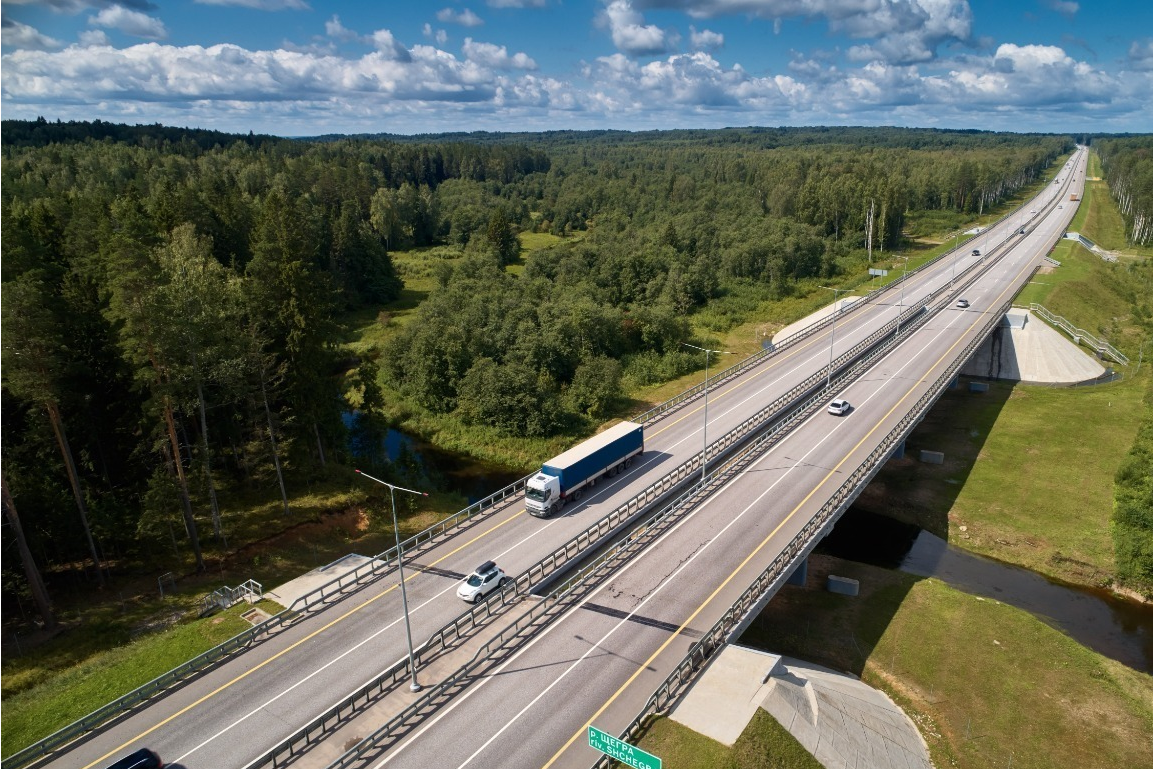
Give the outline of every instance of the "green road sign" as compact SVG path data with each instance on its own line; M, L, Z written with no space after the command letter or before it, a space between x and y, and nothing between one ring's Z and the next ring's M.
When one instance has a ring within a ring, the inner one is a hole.
M644 751L590 725L588 731L589 745L616 760L635 769L661 769L662 763L660 758Z

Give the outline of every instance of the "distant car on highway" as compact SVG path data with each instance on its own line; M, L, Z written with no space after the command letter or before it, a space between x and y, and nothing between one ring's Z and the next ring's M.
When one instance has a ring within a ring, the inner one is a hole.
M956 306L960 308L967 308L971 305L968 300L963 298L961 298L957 301Z
M848 401L844 399L835 399L828 405L828 413L839 416L846 414L850 411L851 407Z
M478 603L487 595L503 586L507 581L507 575L492 561L486 561L476 568L474 572L459 585L457 592L458 597L469 602Z
M164 766L158 755L153 751L147 748L143 748L108 766L106 769L160 769Z
M980 250L976 248L972 250L971 255L975 257L979 257L981 254Z

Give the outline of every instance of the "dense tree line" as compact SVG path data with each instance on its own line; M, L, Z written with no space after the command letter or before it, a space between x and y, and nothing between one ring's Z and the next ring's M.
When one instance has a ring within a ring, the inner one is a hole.
M259 489L287 507L286 484L312 479L345 450L341 376L353 371L366 404L380 404L382 383L417 407L516 436L582 429L612 410L627 385L665 381L700 366L681 344L692 337L691 315L740 282L772 296L787 296L802 281L832 276L899 244L910 211L941 209L962 217L983 210L1029 182L1071 145L1069 138L886 129L761 129L643 134L608 132L297 141L144 127L4 121L0 220L3 230L3 481L30 551L40 563L103 562L179 536L201 563L200 529L225 537L220 496ZM350 309L382 307L403 288L390 254L432 245L455 255L436 265L437 285L379 362L347 360L338 353L339 318ZM580 236L521 260L518 232ZM15 562L4 560L5 587L24 583Z
M1130 243L1148 245L1153 242L1153 136L1144 135L1135 137L1100 139L1093 143L1100 157L1106 180L1126 223L1126 235Z

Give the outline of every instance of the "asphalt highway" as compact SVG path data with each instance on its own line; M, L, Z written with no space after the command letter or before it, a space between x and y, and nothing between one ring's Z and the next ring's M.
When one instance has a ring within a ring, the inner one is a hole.
M832 478L863 449L857 431L900 405L888 405L898 383L916 386L931 370L926 361L951 344L945 335L920 350L906 342L901 353L910 359L888 374L870 375L843 394L857 407L844 420L822 414L770 455L773 459L705 507L673 536L629 567L595 601L533 642L507 671L471 691L428 726L429 734L388 754L404 765L542 766L597 709L626 712L636 698L645 699L660 675L654 652L674 659L711 614L748 582L733 555L770 535L783 538L818 493L822 471ZM167 763L194 769L240 768L406 654L399 593L394 574L305 619L166 696L155 699L44 765L74 769L96 769L144 745L156 749ZM405 565L413 641L418 645L466 608L455 595L456 584L481 561L493 559L513 576L701 450L702 407L699 398L645 428L645 454L629 473L599 485L580 502L547 521L528 516L519 502L446 538ZM1013 251L965 295L973 305L967 312L948 310L915 335L919 340L945 318L955 333L997 302L1071 218L1075 206L1056 209L1056 196L1069 197L1064 184L1048 186L1047 197L958 249L958 253L911 275L902 288L877 292L837 317L833 355L840 355L923 296L957 279L987 258L968 253L976 246L986 255L1003 243ZM829 363L831 331L827 328L709 391L708 436L716 439ZM571 745L558 756L581 764ZM1076 193L1084 179L1083 159L1078 158ZM764 489L763 498L750 507L755 496L745 486ZM498 749L517 759L494 761ZM631 677L627 695L613 692ZM1021 226L1037 228L1025 236L1017 234ZM549 681L572 664L573 672Z

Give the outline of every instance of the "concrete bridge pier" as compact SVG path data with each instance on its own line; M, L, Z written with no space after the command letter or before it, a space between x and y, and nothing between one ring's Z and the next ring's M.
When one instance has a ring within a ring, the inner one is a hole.
M806 556L797 567L786 581L786 584L804 587L806 585L808 565L808 556Z

